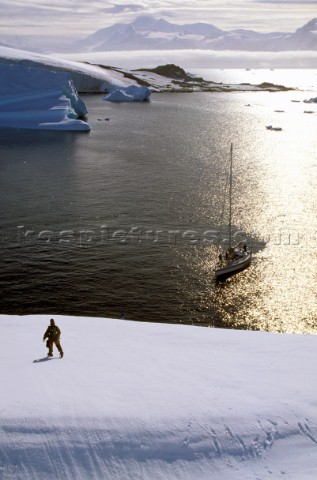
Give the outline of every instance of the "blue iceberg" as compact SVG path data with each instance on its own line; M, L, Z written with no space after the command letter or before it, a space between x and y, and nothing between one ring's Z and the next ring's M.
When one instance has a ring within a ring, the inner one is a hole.
M0 126L5 127L39 129L82 131L90 131L89 123L79 119L87 114L86 106L79 96L69 74L65 72L56 71L45 68L37 68L8 63L0 65Z
M135 102L148 101L151 93L151 91L148 87L142 86L131 85L127 87L121 87L111 90L108 94L103 97L104 100L114 102Z

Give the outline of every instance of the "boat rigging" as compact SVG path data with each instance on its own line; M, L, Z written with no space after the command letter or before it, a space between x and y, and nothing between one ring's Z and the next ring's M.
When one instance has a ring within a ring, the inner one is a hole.
M229 185L229 212L228 235L228 248L226 251L224 256L220 253L218 263L215 270L215 279L219 281L225 280L229 277L238 273L246 268L250 265L252 257L252 252L248 250L246 242L240 242L236 245L232 247L232 198L233 176L233 145L231 142L230 153Z

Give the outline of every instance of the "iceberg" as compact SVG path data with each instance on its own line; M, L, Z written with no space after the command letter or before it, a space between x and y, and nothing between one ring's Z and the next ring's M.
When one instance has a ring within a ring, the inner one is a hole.
M117 102L135 102L148 101L152 90L145 86L141 86L131 85L125 88L116 88L112 90L106 95L102 98L106 101Z
M69 74L77 91L81 93L105 93L110 91L114 88L125 88L137 81L126 77L124 72L110 67L106 67L68 60L54 56L44 55L26 51L3 47L0 44L0 64L11 64L51 70L58 72L65 72Z
M90 131L89 123L79 119L87 114L86 106L79 96L68 72L63 72L14 64L6 63L0 65L0 127L59 130L84 131Z
M317 103L317 97L313 98L312 98L304 100L304 103Z

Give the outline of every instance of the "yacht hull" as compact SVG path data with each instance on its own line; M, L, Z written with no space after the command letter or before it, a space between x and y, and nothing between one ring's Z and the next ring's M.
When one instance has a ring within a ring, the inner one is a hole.
M242 271L248 267L250 267L249 266L251 262L251 253L246 253L245 256L240 259L230 261L226 263L226 265L216 268L215 275L215 280L220 281L226 280L228 278Z

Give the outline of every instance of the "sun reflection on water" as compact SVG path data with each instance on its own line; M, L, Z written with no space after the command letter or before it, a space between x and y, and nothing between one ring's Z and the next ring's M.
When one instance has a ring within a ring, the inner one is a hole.
M236 123L240 125L237 133L233 134L235 157L234 180L234 224L250 234L254 254L251 267L221 284L213 284L210 280L218 254L218 248L214 245L187 254L187 262L192 266L195 262L202 293L199 302L205 318L204 323L227 328L231 327L293 333L315 333L317 326L317 274L317 216L317 156L317 142L316 138L317 116L305 116L303 104L291 104L292 93L283 95L264 94L263 103L248 111L252 125L250 135L250 125L245 120L241 121L241 102L237 107ZM282 125L282 132L266 131L264 120L269 124ZM283 109L280 113L274 112L274 108ZM229 124L228 129L234 130L234 126ZM226 149L229 153L229 142Z
M233 324L237 327L284 332L306 333L316 331L316 274L317 270L316 227L316 167L312 149L317 147L312 125L298 121L298 115L288 117L285 122L286 132L278 136L271 136L267 142L258 142L253 167L254 175L258 177L257 186L251 181L252 188L248 188L248 175L244 175L243 164L239 166L240 183L237 187L236 197L238 201L238 221L260 235L265 242L265 247L258 249L256 241L254 246L255 254L250 268L216 290L214 297L216 307L227 324ZM242 208L247 195L250 208Z
M302 99L316 94L294 91L287 93L226 93L187 95L153 94L153 100L148 105L108 105L114 120L105 126L96 120L104 109L97 98L87 98L91 121L95 123L89 137L69 136L67 145L57 144L55 137L45 133L40 143L37 131L26 141L20 132L11 138L4 131L2 137L2 207L3 223L15 233L17 223L37 232L49 228L54 231L99 232L101 226L109 226L110 231L162 232L155 241L149 233L137 240L128 236L126 244L94 241L83 249L76 244L76 235L70 249L56 241L44 245L30 237L25 246L14 247L3 237L2 281L5 291L2 297L2 309L8 313L41 313L53 311L78 315L118 316L123 310L127 319L197 324L218 327L304 333L317 332L317 215L317 107L309 106L316 113L307 115ZM222 284L215 284L213 274L220 247L210 241L195 240L201 233L219 229L226 224L222 212L231 141L234 145L234 229L245 233L249 244L253 246L253 260L250 267ZM267 131L266 125L281 126L281 131ZM293 104L292 97L301 101Z

